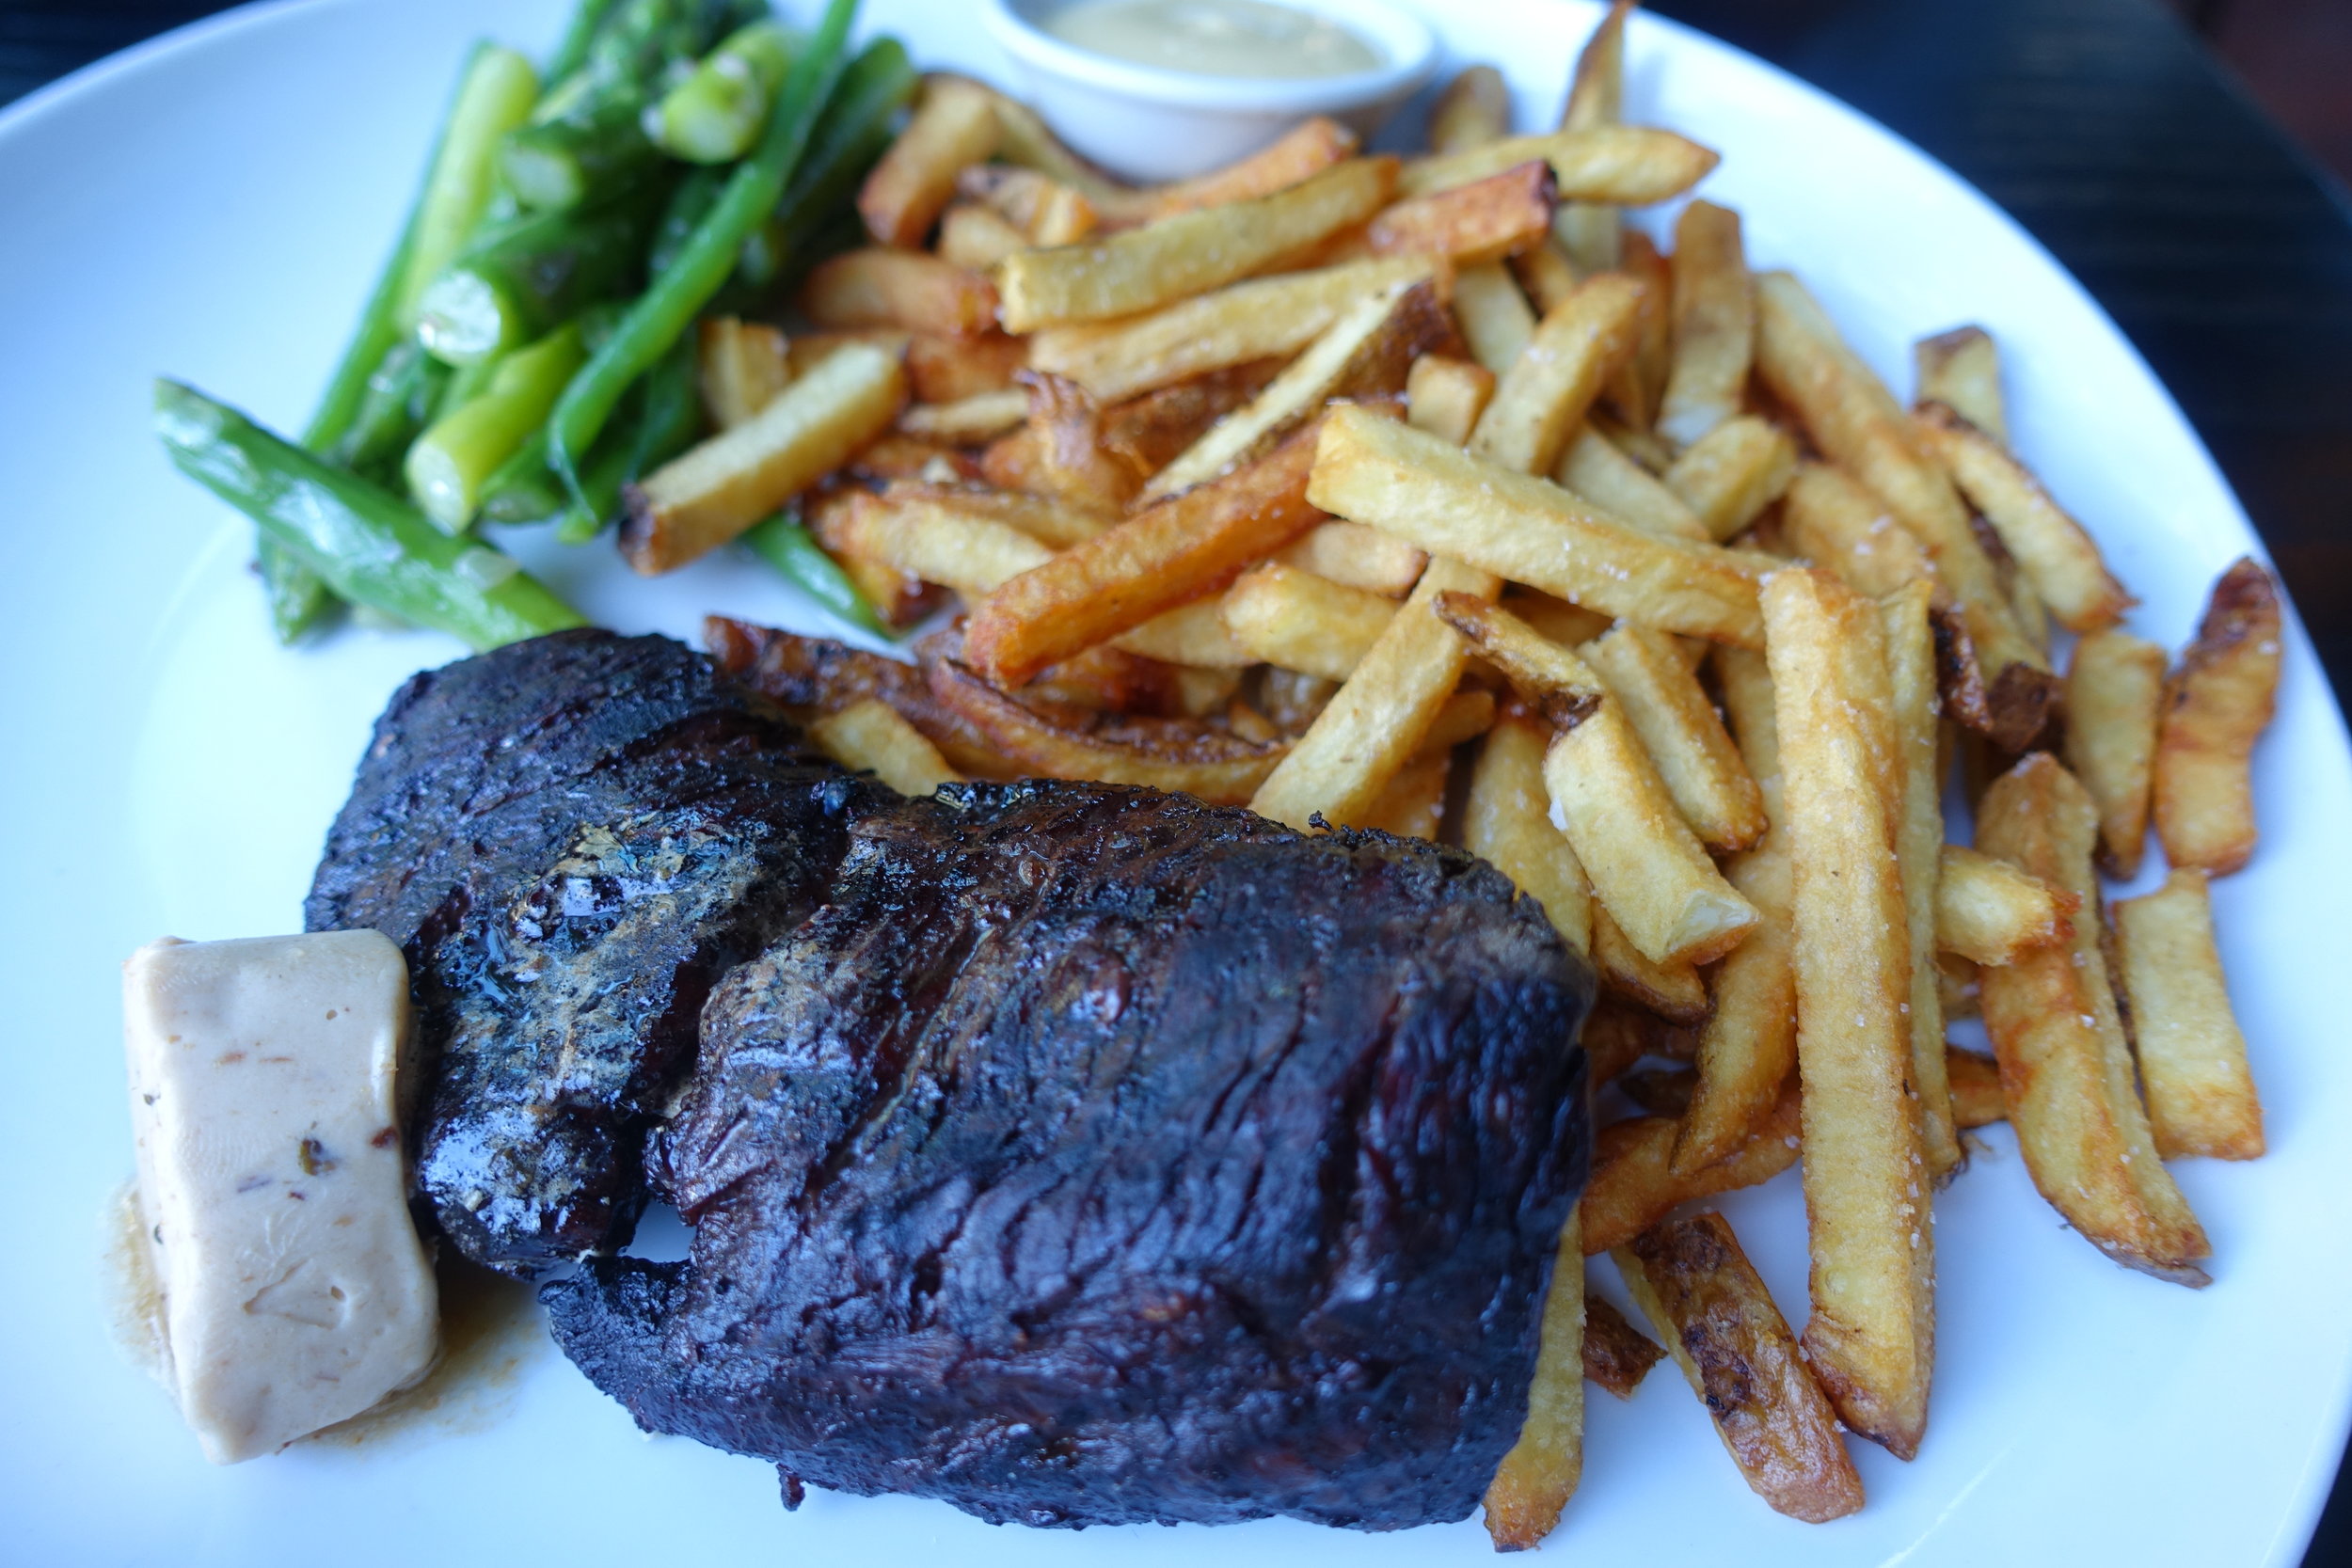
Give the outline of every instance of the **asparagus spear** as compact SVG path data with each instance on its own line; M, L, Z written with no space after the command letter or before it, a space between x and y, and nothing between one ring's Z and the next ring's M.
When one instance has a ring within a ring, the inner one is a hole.
M632 86L563 117L522 127L509 135L501 152L501 167L508 186L526 208L549 212L565 212L622 190L658 165L660 153L642 128L646 94Z
M340 438L325 450L305 442L327 460L374 482L388 483L396 481L403 452L430 419L453 375L448 367L425 353L411 336L398 339L368 381L365 395L355 417Z
M454 635L479 650L586 623L505 554L477 543L449 537L391 494L331 465L252 423L246 416L182 384L158 380L155 389L156 428L175 466L260 523L272 539L349 601Z
M568 379L584 358L580 326L574 322L503 360L485 391L439 420L409 447L404 468L410 490L432 521L453 536L464 532L476 513L487 480L542 424Z
M622 291L642 268L655 223L668 194L663 182L648 181L607 202L581 211L526 214L487 229L423 292L417 334L429 352L449 363L468 364L546 333L593 301Z
M424 291L463 248L489 201L496 150L504 135L526 120L538 95L538 80L528 60L511 50L486 44L478 47L468 69L437 150L414 219L413 249L402 267L402 284L395 313L402 329L416 324Z
M790 65L790 42L783 28L771 22L757 22L734 33L708 55L685 80L670 90L646 117L646 131L656 145L675 157L696 164L723 164L741 157L757 138L773 95Z

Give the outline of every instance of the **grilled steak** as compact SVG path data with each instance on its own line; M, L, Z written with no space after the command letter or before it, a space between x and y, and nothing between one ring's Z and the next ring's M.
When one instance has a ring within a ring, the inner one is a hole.
M305 913L310 929L373 925L405 947L413 977L421 1054L433 1076L419 1141L419 1179L446 1234L476 1260L520 1274L625 1242L643 1202L641 1148L645 1126L692 1053L698 1017L711 982L814 908L844 849L847 816L882 793L801 754L795 731L759 699L716 679L708 661L672 641L581 631L543 638L415 676L381 717L351 797L333 829Z
M1571 1044L1593 983L1533 906L1470 856L1373 834L1301 835L1244 813L1130 787L976 784L855 819L829 904L720 982L705 1010L696 1070L648 1162L695 1231L682 1264L602 1257L544 1292L566 1353L648 1427L774 1461L796 1484L934 1496L988 1519L1046 1525L1233 1520L1276 1513L1376 1529L1466 1516L1523 1422L1545 1282L1585 1155L1582 1053Z

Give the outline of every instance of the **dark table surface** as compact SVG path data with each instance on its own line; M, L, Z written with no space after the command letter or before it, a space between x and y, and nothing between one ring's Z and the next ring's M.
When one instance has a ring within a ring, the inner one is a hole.
M2285 138L2157 0L1653 0L1654 8L1754 52L1873 116L1970 180L2030 230L2109 311L2184 406L2266 540L2341 694L2352 684L2352 198ZM223 8L201 0L0 0L0 103L148 35ZM2305 1561L2312 1568L2352 1562L2352 1481L2342 1478Z

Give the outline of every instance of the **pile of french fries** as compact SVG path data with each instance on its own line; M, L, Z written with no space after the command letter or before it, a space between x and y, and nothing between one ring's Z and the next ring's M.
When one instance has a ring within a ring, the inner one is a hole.
M1233 167L1153 190L1114 184L1057 146L1028 109L972 81L938 77L859 200L873 244L821 265L802 298L813 333L724 321L707 330L702 372L722 436L649 478L635 536L699 548L797 490L821 543L895 626L946 618L909 663L726 621L709 628L721 660L811 718L818 745L910 793L961 776L1042 775L1145 784L1239 804L1302 830L1359 828L1458 842L1504 871L1597 970L1604 996L1584 1036L1594 1081L1640 1112L1600 1127L1591 1184L1561 1241L1526 1428L1486 1498L1496 1545L1529 1547L1554 1527L1579 1479L1584 1379L1624 1397L1661 1353L1585 1283L1585 1258L1605 1251L1754 1490L1784 1514L1824 1521L1863 1504L1846 1433L1912 1458L1926 1433L1934 1348L1934 1194L1964 1166L1971 1128L2008 1120L2038 1189L2094 1247L2163 1279L2202 1284L2208 1243L2163 1162L2262 1153L2262 1117L2217 957L2207 887L2254 848L2249 758L2272 709L2282 640L2276 588L2251 560L2232 566L2181 658L2121 628L2132 601L2091 539L2010 449L1994 340L1969 326L1920 341L1910 408L1859 359L1794 275L1749 272L1737 213L1692 199L1661 247L1624 213L1689 192L1717 157L1671 132L1620 123L1625 3L1585 47L1559 131L1512 136L1500 75L1470 69L1443 96L1422 157L1363 156L1344 129L1317 119ZM1789 1327L1722 1216L1683 1207L1775 1176L1801 1165L1813 1264L1807 1322ZM2106 907L2098 872L2135 876L2152 822L2172 869L2159 891ZM1947 1045L1947 1021L1981 1013L1993 1058ZM1973 847L1952 842L1947 799L1974 816Z

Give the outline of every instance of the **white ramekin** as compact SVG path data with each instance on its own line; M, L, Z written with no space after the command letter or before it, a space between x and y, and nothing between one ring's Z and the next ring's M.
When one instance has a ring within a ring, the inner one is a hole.
M1379 70L1342 76L1309 79L1236 79L1190 74L1113 59L1064 43L1034 24L1069 0L984 0L984 18L992 36L1014 65L1021 89L1059 136L1080 154L1122 176L1150 182L1184 178L1224 165L1258 150L1310 115L1330 115L1367 138L1430 76L1438 56L1438 42L1424 22L1382 0L1279 0L1283 4L1328 17L1363 36L1386 59Z

